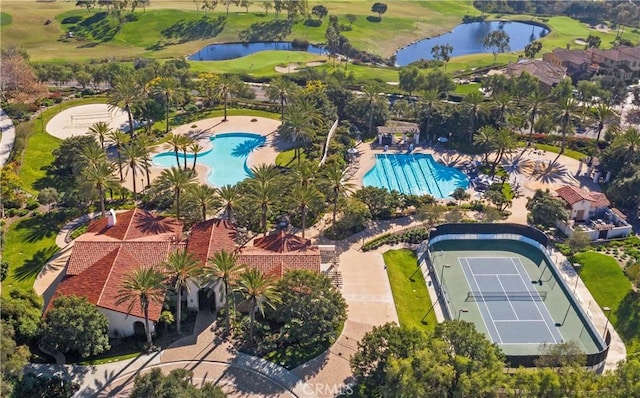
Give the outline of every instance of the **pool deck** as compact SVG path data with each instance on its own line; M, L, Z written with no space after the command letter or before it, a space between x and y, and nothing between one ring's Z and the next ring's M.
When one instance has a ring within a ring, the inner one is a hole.
M211 149L210 137L218 133L241 132L253 133L268 137L265 145L248 156L247 165L251 167L265 163L274 164L278 152L273 139L275 132L282 122L273 119L247 116L228 116L227 121L223 122L221 117L205 119L182 125L171 130L175 134L189 135L198 141L205 151ZM200 183L208 183L209 167L198 162L195 169ZM152 166L150 170L150 178L152 183L166 168L156 166ZM153 148L152 155L173 150L166 143ZM132 177L128 172L122 185L128 189L132 189L133 181ZM146 185L146 175L139 174L135 177ZM187 160L187 166L191 167L192 163ZM139 192L141 184L136 184ZM190 127L194 125L198 127Z

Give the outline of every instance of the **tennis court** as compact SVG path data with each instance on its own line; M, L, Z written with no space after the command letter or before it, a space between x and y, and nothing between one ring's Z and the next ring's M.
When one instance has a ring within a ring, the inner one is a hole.
M562 335L556 326L544 302L547 295L547 291L538 291L532 285L533 278L529 275L518 257L458 257L458 261L462 269L469 288L465 302L476 302L486 328L493 342L500 344L529 344L560 343L564 341Z

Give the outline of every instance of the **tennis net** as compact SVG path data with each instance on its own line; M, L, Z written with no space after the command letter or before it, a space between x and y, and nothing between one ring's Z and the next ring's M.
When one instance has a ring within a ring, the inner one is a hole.
M475 301L479 302L488 301L545 301L547 296L547 291L529 291L507 292L493 292L469 291L465 301Z

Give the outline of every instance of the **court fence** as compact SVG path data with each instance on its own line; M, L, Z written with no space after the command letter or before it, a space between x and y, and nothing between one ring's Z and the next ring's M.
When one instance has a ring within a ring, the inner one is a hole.
M437 295L445 319L454 319L446 295L446 286L441 286L432 258L431 248L434 243L454 239L460 240L495 239L504 239L520 241L537 248L544 253L550 270L555 274L556 279L575 307L578 315L585 326L588 333L601 344L598 352L586 354L586 368L598 372L603 371L612 338L608 330L603 338L599 335L582 306L575 302L566 283L559 273L551 258L550 247L551 240L542 231L526 225L506 223L495 224L479 223L459 223L457 224L443 224L431 229L429 235L429 239L418 246L417 253L420 267L426 262L425 272L431 274L431 279L442 294ZM506 362L509 368L526 367L536 367L536 362L540 357L539 353L532 355L506 355Z

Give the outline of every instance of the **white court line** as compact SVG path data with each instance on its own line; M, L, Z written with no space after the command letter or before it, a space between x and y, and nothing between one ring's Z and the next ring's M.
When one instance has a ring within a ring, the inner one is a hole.
M518 276L521 274L515 273L498 273L500 274L492 273L473 273L473 275L476 276ZM473 270L471 271L473 272Z
M516 322L520 320L518 316L517 312L513 306L509 297L508 296L507 292L504 287L499 277L497 275L496 278L498 281L501 287L501 288L505 294L506 300L509 304L516 318Z
M533 300L537 310L538 310L539 314L544 321L544 323L552 338L554 343L558 343L557 339L546 321L546 319L543 314L538 305L537 301ZM511 260L518 271L519 272L524 267L518 258L511 258ZM521 280L525 285L529 291L531 297L533 298L532 292L529 285L527 284L525 279L520 275ZM514 259L517 259L520 266L519 268ZM548 311L545 306L544 310L548 313ZM538 296L537 290L534 290ZM549 313L549 317L551 317L550 315Z
M502 344L502 339L497 327L486 304L483 300L483 305L484 305L489 317L498 338L500 340L499 343ZM464 273L464 267L461 260L462 258L458 258L460 264L463 269L463 274L467 283L470 288L471 284L467 276L465 271ZM482 320L485 327L491 336L490 330L483 315L480 310ZM473 272L467 260L465 258L465 262L470 273L473 277ZM477 281L474 276L474 282L477 288L480 288L477 285Z
M545 320L537 320L521 319L523 320L518 320L518 322L541 322L546 323ZM496 320L493 322L514 322L514 320Z

